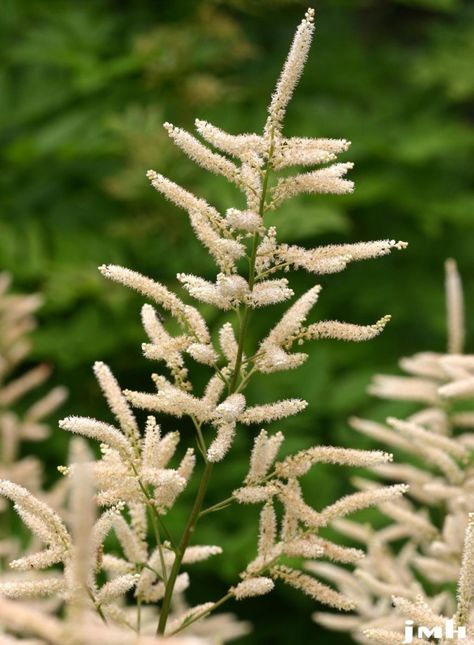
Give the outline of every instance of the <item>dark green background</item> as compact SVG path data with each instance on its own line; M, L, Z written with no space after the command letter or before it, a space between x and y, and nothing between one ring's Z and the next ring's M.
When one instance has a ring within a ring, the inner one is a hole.
M0 267L13 273L18 291L42 290L46 297L32 359L54 363L56 381L68 385L71 396L61 412L110 418L90 372L94 359L108 361L124 386L151 390L149 375L156 368L141 357L140 298L106 282L95 269L100 263L120 263L174 286L178 270L212 277L216 270L192 234L186 214L172 207L150 188L144 174L151 167L207 197L222 209L240 204L226 183L198 169L171 146L160 124L166 120L190 129L196 115L236 133L262 129L269 97L305 4L290 0L138 1L3 0L0 27L3 55L0 65L1 212L0 219ZM472 191L474 7L460 0L320 0L317 4L316 38L304 78L288 113L286 134L348 138L354 143L343 159L355 161L356 192L350 197L299 198L275 218L284 239L306 245L388 238L407 240L411 246L404 252L354 265L341 274L320 278L324 288L316 312L318 318L336 318L367 324L390 312L394 319L381 337L362 346L323 341L313 346L311 359L298 372L264 377L250 388L252 401L269 401L282 396L300 396L309 400L309 411L285 423L288 451L319 442L349 446L370 446L349 429L345 420L351 413L381 419L388 411L403 413L403 407L373 401L364 393L371 374L383 370L395 371L398 357L422 350L444 349L443 260L455 256L465 279L468 310L471 314L474 291L474 196ZM211 516L198 533L198 541L222 544L229 555L196 567L192 592L201 602L221 595L254 551L257 531L255 510L239 508ZM255 622L256 632L245 643L349 643L350 638L322 632L309 619L314 604L297 592L280 587L272 596L237 605L238 614ZM349 470L322 467L308 477L305 493L318 509L349 489ZM224 498L244 473L253 430L244 430L226 464L216 472L209 500ZM48 480L54 478L56 463L65 461L66 439L58 429L46 446L26 446L44 456ZM255 317L250 333L255 339L281 310L276 308L264 317ZM314 277L300 273L292 281L299 294L314 283ZM169 519L176 531L184 517L184 508Z

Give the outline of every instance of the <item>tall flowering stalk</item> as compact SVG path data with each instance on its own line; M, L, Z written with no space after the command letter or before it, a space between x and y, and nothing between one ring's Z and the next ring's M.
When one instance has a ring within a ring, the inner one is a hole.
M285 137L282 132L285 112L302 73L314 32L314 12L310 8L298 28L271 101L263 133L232 135L205 121L195 121L199 138L167 122L164 126L173 142L197 164L233 183L244 195L244 205L222 213L201 198L152 170L147 173L154 188L188 213L194 233L213 258L219 270L214 282L183 272L176 277L191 298L230 313L230 318L212 335L199 309L178 297L164 285L127 268L107 265L99 268L105 277L140 292L150 303L142 307L142 322L149 341L142 345L145 357L164 363L167 373L152 374L155 391L143 392L121 388L108 366L97 362L94 371L118 425L81 417L67 417L60 424L63 429L101 442L101 458L91 466L100 514L90 527L93 551L87 558L87 587L92 593L81 595L110 624L127 624L140 633L148 633L151 614L157 615L157 635L172 635L184 630L188 633L231 597L238 600L269 593L280 580L321 602L341 610L351 610L353 602L300 568L301 558L353 563L363 555L360 550L341 547L319 536L320 528L354 511L399 497L407 488L401 484L352 494L321 510L313 509L303 498L299 479L318 463L365 466L388 463L390 453L317 446L277 461L284 434L261 429L255 439L248 473L241 486L216 505L205 507L206 492L213 472L225 458L231 459L233 439L240 426L262 426L301 412L308 404L297 397L264 404L248 405L244 394L252 379L260 375L297 368L307 359L307 354L292 349L318 337L365 342L380 334L389 317L365 326L331 320L306 322L321 293L317 284L293 302L284 315L253 348L248 343L249 320L256 310L292 299L294 294L284 273L301 268L315 275L340 272L354 261L382 256L407 245L389 240L325 246L308 249L278 241L271 213L287 200L301 193L347 194L353 191L353 183L344 176L353 164L334 162L350 145L346 140ZM178 611L181 595L190 582L182 567L222 553L219 546L192 543L197 524L215 512L241 502L261 505L257 554L241 574L241 578L221 599ZM48 562L63 563L66 579L76 556L74 536L22 491L4 482L0 490L20 506L25 500L23 515L36 514L45 541L55 553ZM196 497L179 539L168 530L167 517L195 471L196 455L202 463ZM197 453L190 447L176 459L180 431L163 434L155 414L191 419L196 432ZM203 393L197 393L187 369L191 359L209 368L209 379ZM104 538L113 529L120 544L121 555L104 553ZM132 408L151 412L142 432ZM165 310L179 327L178 334L172 334L160 314ZM133 622L123 594L135 595ZM102 571L110 580L100 588L95 580ZM2 592L21 598L23 590L10 588ZM295 166L309 170L288 176L287 169ZM77 467L73 462L64 472L74 478ZM35 566L42 567L47 556L39 555ZM143 606L150 605L145 626Z
M451 620L454 631L451 641L457 642L458 627L466 630L460 632L459 643L473 642L474 634L474 477L473 460L474 438L474 355L464 353L464 307L461 281L454 261L446 261L446 291L448 334L447 353L424 352L401 360L400 364L407 376L377 376L369 389L374 395L387 399L416 402L420 408L406 419L389 417L385 424L354 418L351 425L360 432L398 451L398 462L374 467L375 473L386 480L407 483L410 487L409 497L381 505L380 509L391 520L388 525L376 532L346 521L338 525L339 529L367 547L368 556L356 571L357 583L337 567L310 565L321 575L338 583L339 589L360 600L357 614L346 621L335 615L320 613L315 618L328 627L350 631L358 642L396 645L404 641L405 621L413 621L415 635L418 626L434 629L439 636L438 642L443 642L447 620ZM356 483L365 491L376 482L359 479ZM433 642L419 638L420 643Z

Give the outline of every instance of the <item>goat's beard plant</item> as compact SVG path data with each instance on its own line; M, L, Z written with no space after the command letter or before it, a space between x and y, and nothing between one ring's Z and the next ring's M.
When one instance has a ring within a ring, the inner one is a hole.
M248 473L241 486L220 503L206 508L206 491L213 472L226 459L232 459L232 444L238 426L261 425L299 413L307 403L297 398L248 407L244 393L253 377L299 367L308 356L291 348L317 338L368 341L381 332L389 317L367 326L331 321L305 322L321 291L317 285L298 298L256 347L248 347L247 331L253 310L288 300L294 295L286 279L275 275L300 268L316 275L340 272L351 262L381 256L406 244L387 240L304 249L277 241L276 228L267 226L273 210L286 200L301 193L349 194L354 184L344 177L352 163L332 163L350 144L344 140L283 137L282 128L286 109L304 68L314 29L311 8L298 28L270 104L263 134L231 135L206 122L196 121L197 132L219 153L178 127L164 124L171 138L195 163L235 184L245 194L244 208L229 208L223 216L205 201L152 170L147 174L154 188L188 213L194 233L220 268L215 282L180 272L177 278L192 298L230 313L234 317L217 331L215 343L200 310L184 302L163 285L124 267L101 266L102 275L137 291L172 316L181 332L172 336L151 304L144 304L141 317L150 342L143 344L145 357L165 363L169 375L153 374L156 391L147 393L121 389L108 366L97 362L94 371L119 427L84 417L69 417L60 422L61 428L100 442L101 459L73 464L63 471L74 480L93 478L99 515L98 520L86 519L78 529L79 510L74 513L76 529L70 531L61 518L21 487L6 481L0 483L0 492L11 499L27 524L46 543L46 550L11 563L17 569L39 569L62 564L62 574L37 581L2 584L0 591L11 599L59 594L71 605L97 611L108 624L127 625L140 633L150 633L154 617L157 634L168 636L184 630L191 634L195 624L231 598L239 600L269 593L278 579L306 593L315 600L341 610L350 610L355 603L302 570L304 560L324 558L350 564L364 555L357 549L341 547L322 538L318 531L340 516L400 496L407 488L402 484L350 494L322 510L314 510L303 499L299 481L315 463L368 466L391 461L389 453L317 446L275 462L284 436L261 428L255 438ZM226 594L216 602L205 602L177 615L176 600L190 582L182 567L220 553L220 547L191 544L198 522L235 503L261 505L257 554ZM187 417L194 423L197 451L188 449L175 467L170 466L180 439L179 431L162 434L156 416L149 416L142 435L132 407L180 418ZM167 517L193 474L197 457L202 463L195 500L179 540L167 530ZM190 358L208 367L211 375L201 397L194 391L185 362ZM104 553L104 539L113 529L121 547L121 556ZM309 167L322 164L322 168L273 180L281 170L294 166ZM78 641L82 622L76 621L73 637ZM124 600L125 594L136 602L132 605Z
M343 617L321 612L315 615L317 621L331 628L350 631L357 642L399 645L405 642L405 624L412 625L415 637L419 628L429 629L438 643L474 643L474 489L473 484L474 414L472 406L474 398L474 355L464 353L464 311L461 281L453 260L446 261L446 291L448 327L448 349L446 353L424 352L399 361L407 376L376 376L369 390L378 397L417 403L420 408L404 420L389 416L385 424L363 419L352 419L352 427L364 434L397 450L397 462L374 467L375 474L389 480L406 482L410 487L409 497L383 504L380 509L392 521L376 532L346 520L338 523L337 528L367 547L368 554L351 578L337 566L318 563L310 565L314 572L337 584L341 592L359 601L357 614ZM376 483L358 478L355 483L364 490ZM430 638L415 638L414 643L431 643Z

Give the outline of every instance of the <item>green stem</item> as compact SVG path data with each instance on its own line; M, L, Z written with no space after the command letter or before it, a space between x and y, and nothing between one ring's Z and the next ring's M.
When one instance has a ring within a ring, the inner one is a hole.
M145 568L149 570L160 580L164 579L163 578L162 574L160 574L157 570L150 566L146 563L140 563L139 567L140 566L142 569L146 569Z
M215 365L214 367L215 367L216 372L223 382L228 386L228 381L224 375L219 367Z
M155 539L157 543L158 551L159 551L160 563L162 570L162 578L165 585L167 582L167 576L166 565L163 552L160 534L158 524L154 513L150 504L148 504L148 508L150 513L151 521L155 535Z
M237 356L233 373L232 378L229 384L229 395L236 391L242 363L245 338L250 315L250 308L246 305L243 312L242 321L240 327ZM250 260L249 276L248 283L251 291L253 288L255 277L255 268L256 254L260 237L258 233L255 233L253 240L252 253Z
M195 501L190 516L179 545L178 545L174 562L170 574L163 601L157 630L157 634L164 635L170 607L171 600L175 584L185 552L197 523L212 470L213 464L210 462L206 462L203 474Z
M234 501L234 497L230 496L224 500L209 507L205 509L200 512L199 517L200 518L209 513L211 513L215 511L221 510L229 505Z
M233 592L229 592L213 604L210 608L205 611L198 613L188 620L183 623L179 628L170 633L170 636L175 634L183 630L193 623L209 614L222 605L234 596ZM277 562L278 558L274 558L263 565L258 571L256 575L260 575L273 566Z
M153 499L146 488L141 481L138 475L138 473L133 463L132 462L131 466L134 473L136 475L139 486L147 501L147 505L156 521L170 543L173 549L175 549L174 541L171 535L162 520L154 504ZM161 548L161 543L159 540L158 544Z
M199 517L203 517L209 513L220 510L227 507L232 503L236 501L234 496L230 496L226 498L209 507L208 507L201 511ZM277 471L273 470L262 479L260 483L263 484L272 479L276 476L276 472Z
M235 368L233 374L232 379L229 386L229 394L233 393L236 389L237 384L242 362L243 348L244 341L248 323L250 312L248 306L246 306L243 315L242 323L240 329L239 339L238 344L238 350L236 359Z
M197 441L199 449L205 461L206 461L207 447L202 433L201 426L202 424L197 421L194 415L191 415L191 419L193 423L196 430L197 436Z
M229 388L229 394L235 392L241 368L244 345L245 338L250 315L250 308L246 304L243 314L238 343L238 349L235 366L231 382ZM259 234L255 233L253 238L252 253L251 251L248 284L251 292L255 282L255 268L257 251L260 238ZM269 159L265 171L259 206L259 215L263 218L265 210L265 202L270 171L270 163L273 147L272 143L269 154Z
M257 276L259 280L280 270L291 265L291 262L285 262L268 269Z
M250 380L254 373L255 373L256 369L254 366L249 373L244 377L239 385L236 390L237 393L242 391L248 384Z
M106 626L108 624L104 614L101 607L97 602L94 596L94 595L89 587L86 587L86 591L88 595L92 601L100 617Z
M227 594L214 603L212 607L211 607L205 611L198 613L194 616L188 620L184 622L181 626L169 634L171 636L176 634L180 632L196 621L201 619L222 605L234 596L232 593L227 593Z
M152 510L153 516L156 520L158 525L159 525L160 529L164 534L166 538L169 542L173 550L175 547L174 540L167 528L164 524L159 514L157 509L154 504L151 498L149 501L149 508Z
M160 563L162 570L162 578L165 585L167 582L167 574L160 533L160 525L161 525L173 549L175 548L172 537L162 522L158 512L149 493L138 476L138 473L133 463L132 468L137 477L137 480L142 491L147 500L147 506L150 514L151 522L154 532L160 559Z

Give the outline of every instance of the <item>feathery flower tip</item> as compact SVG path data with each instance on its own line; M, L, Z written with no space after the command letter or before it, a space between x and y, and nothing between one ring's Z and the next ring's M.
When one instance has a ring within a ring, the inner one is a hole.
M247 598L264 595L272 591L274 587L274 583L272 579L267 577L260 577L250 578L241 582L235 587L230 590L238 601Z
M297 29L289 52L280 76L268 110L269 115L265 129L267 136L272 130L277 131L281 129L282 124L284 117L286 108L301 77L310 47L314 30L314 10L310 8L307 11L304 18Z

